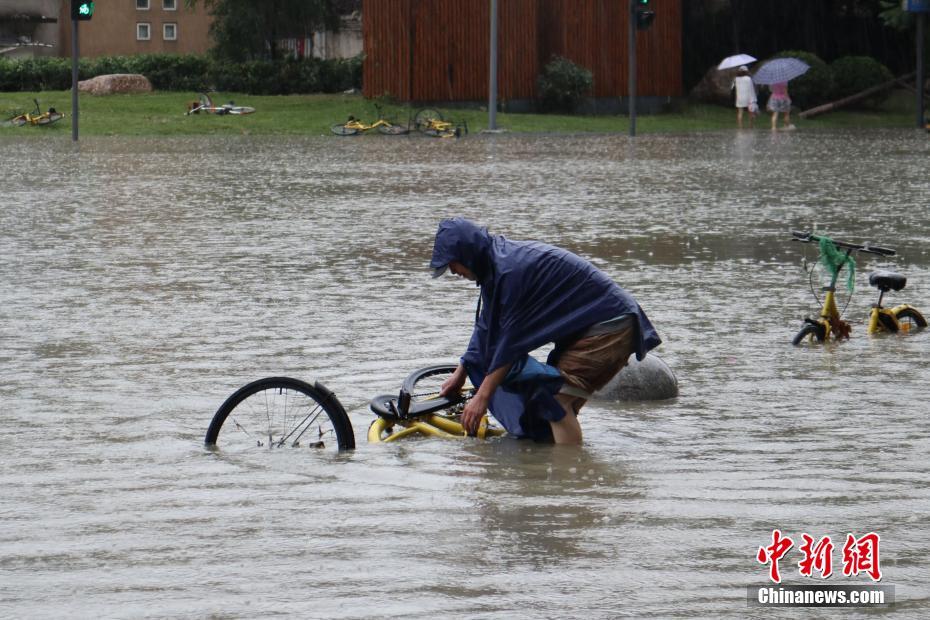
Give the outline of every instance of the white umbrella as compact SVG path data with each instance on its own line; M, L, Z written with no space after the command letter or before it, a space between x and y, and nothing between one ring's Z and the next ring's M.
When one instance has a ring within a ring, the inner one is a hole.
M739 54L730 56L722 60L718 66L718 70L723 70L737 67L755 62L757 59L747 54Z

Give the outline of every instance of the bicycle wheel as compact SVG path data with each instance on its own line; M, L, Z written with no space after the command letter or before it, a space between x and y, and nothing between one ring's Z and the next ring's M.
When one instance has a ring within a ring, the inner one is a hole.
M441 130L430 128L423 131L424 134L434 137L443 138L449 138L456 137L456 131L452 129L445 129Z
M42 126L51 124L53 122L51 116L47 114L43 114L35 118L35 124Z
M229 114L236 115L244 115L251 114L255 112L255 108L248 106L233 106L227 108Z
M214 416L205 437L205 445L218 446L225 450L240 451L244 450L306 447L342 451L356 448L351 423L343 407L334 394L318 382L313 385L300 380L283 377L269 377L252 382L239 389L222 404Z
M19 115L10 119L9 122L12 126L24 126L28 121L25 115Z
M331 126L331 130L333 134L341 136L348 136L360 134L357 128L348 126L344 124L335 124Z
M442 384L456 371L457 365L444 364L423 368L410 373L403 383L399 400L398 407L403 413L405 406L403 393L409 395L409 403L406 408L409 415L420 415L452 408L470 398L472 388L467 381L460 395L451 397L440 397L439 394Z
M409 129L405 126L397 124L385 124L377 126L378 132L385 135L403 135L409 133Z
M919 329L926 328L928 324L926 320L920 312L914 308L907 307L900 310L896 315L901 331L907 332L914 331Z
M441 114L438 110L430 108L424 108L417 112L414 118L414 125L418 131L424 132L431 127L431 121L440 121L444 120Z
M813 341L815 338L817 342L823 342L825 335L823 327L821 325L811 324L805 324L802 328L795 336L792 341L792 344L796 346L801 344L801 342L807 339Z

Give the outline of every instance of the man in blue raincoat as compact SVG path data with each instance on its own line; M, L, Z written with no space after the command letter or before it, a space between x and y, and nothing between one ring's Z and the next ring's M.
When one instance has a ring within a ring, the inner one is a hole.
M581 443L582 433L576 416L591 394L600 389L625 366L631 353L640 360L662 341L635 299L589 262L564 249L536 241L515 241L494 234L470 221L459 217L440 221L430 265L436 278L448 270L481 286L479 308L469 345L453 375L442 386L442 395L458 392L467 378L479 389L466 405L461 419L466 430L473 435L488 408L511 435L561 443ZM528 355L531 351L551 342L555 345L544 366Z

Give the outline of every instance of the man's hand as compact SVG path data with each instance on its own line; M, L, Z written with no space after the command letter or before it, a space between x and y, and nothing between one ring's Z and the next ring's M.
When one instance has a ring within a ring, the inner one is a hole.
M452 395L457 395L460 391L466 380L467 376L464 368L460 363L450 377L444 381L440 389L440 396L445 397Z
M462 425L468 435L473 437L477 434L480 423L482 419L487 413L489 398L481 393L480 389L465 405L461 418Z

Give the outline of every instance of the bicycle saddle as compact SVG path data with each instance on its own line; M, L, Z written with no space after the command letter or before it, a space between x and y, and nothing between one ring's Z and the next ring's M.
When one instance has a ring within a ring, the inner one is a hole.
M869 279L869 283L883 292L887 292L890 290L899 291L906 287L906 277L898 273L887 271L877 271L870 274Z

